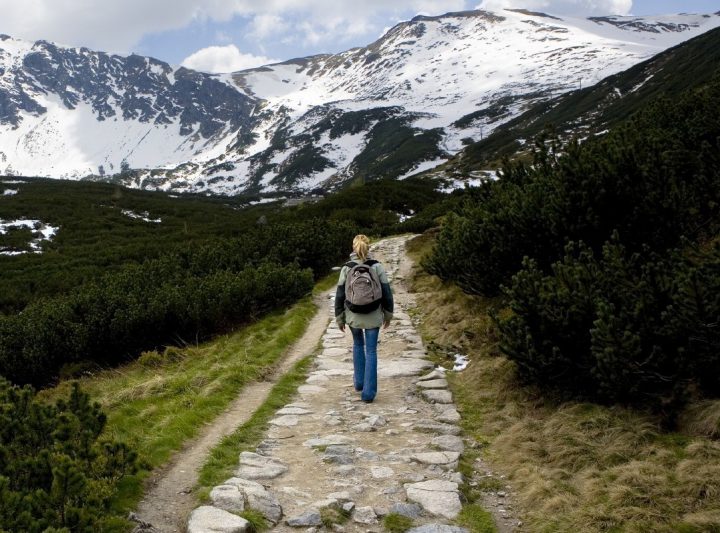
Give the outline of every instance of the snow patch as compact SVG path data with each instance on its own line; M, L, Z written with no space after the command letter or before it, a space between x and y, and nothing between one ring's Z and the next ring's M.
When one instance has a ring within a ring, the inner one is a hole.
M412 169L404 174L397 177L398 180L403 180L420 173L434 168L448 161L449 159L443 158L433 160L420 162Z
M454 364L452 370L456 372L463 371L468 366L469 362L468 356L457 353L454 356Z
M140 212L142 213L137 213L131 210L124 209L120 212L129 218L142 220L146 222L153 223L161 223L163 219L159 218L154 219L150 218L150 214L146 211Z
M28 253L42 253L42 242L50 242L60 228L47 224L39 220L29 219L20 219L9 221L0 219L0 235L6 234L11 229L18 229L27 228L32 230L33 239L28 243L31 250L14 250L7 247L0 247L0 255L9 256L21 255Z

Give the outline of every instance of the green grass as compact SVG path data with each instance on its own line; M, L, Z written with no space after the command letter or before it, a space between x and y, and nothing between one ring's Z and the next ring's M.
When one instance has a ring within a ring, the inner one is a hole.
M339 525L343 524L349 520L351 513L340 508L332 507L325 507L320 510L321 520L324 527L328 529L332 529L333 525Z
M143 482L149 471L164 464L186 442L196 436L203 425L218 416L248 383L263 379L273 372L275 365L291 344L301 336L317 308L310 298L305 298L287 311L275 312L252 325L199 346L189 346L179 351L175 348L168 349L159 363L156 357L149 357L121 368L101 372L95 376L79 380L82 388L101 404L108 417L106 433L110 438L125 442L137 451L144 469L140 474L122 480L114 505L114 511L125 513L134 508L142 496ZM41 395L49 400L67 395L71 383L65 382L53 389L42 391ZM288 382L284 377L276 387L281 387Z
M260 512L250 509L241 512L237 514L249 522L249 533L260 533L269 529L270 529L270 525L263 515Z
M497 531L492 517L490 513L477 504L464 505L457 519L459 524L468 528L473 533L493 533Z
M414 523L412 519L406 516L395 513L390 513L383 518L383 525L386 530L392 533L403 533L413 527Z
M308 356L297 362L291 370L281 377L279 381L273 387L264 403L255 411L250 419L233 433L225 437L210 453L208 459L200 471L198 486L198 492L201 499L206 499L211 489L232 476L233 471L237 468L239 452L254 450L263 438L268 426L269 421L277 410L281 408L293 398L299 385L303 383L306 378L308 370L312 361L312 356Z
M332 273L320 280L316 283L313 289L313 295L318 296L336 286L339 276L339 272L332 272Z

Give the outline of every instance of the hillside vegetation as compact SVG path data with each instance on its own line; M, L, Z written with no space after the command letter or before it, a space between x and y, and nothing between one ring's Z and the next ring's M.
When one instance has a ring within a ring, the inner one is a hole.
M17 384L45 385L62 371L65 375L131 360L141 352L170 344L196 342L251 321L273 309L285 307L309 292L311 285L345 257L353 235L360 231L378 235L401 229L400 216L416 215L405 223L409 227L427 227L433 221L421 211L444 198L431 182L379 182L360 189L350 189L326 200L290 208L275 205L241 208L241 199L174 198L94 183L69 184L29 179L14 196L0 198L0 216L5 220L31 217L60 228L54 239L43 244L43 253L0 257L3 270L0 324L0 374ZM153 222L126 216L122 210L139 213Z
M646 405L665 413L671 424L678 406L692 395L720 396L720 241L720 78L675 100L660 98L605 136L563 146L540 139L533 164L507 164L499 181L484 185L458 212L447 217L434 250L425 263L430 272L456 283L470 294L505 295L511 311L497 316L501 350L516 363L521 379L578 398Z

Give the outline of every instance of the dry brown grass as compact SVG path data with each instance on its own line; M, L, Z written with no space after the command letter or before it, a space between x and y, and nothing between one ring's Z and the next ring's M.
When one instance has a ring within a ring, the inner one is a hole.
M451 385L462 414L465 432L483 445L482 454L494 469L507 475L522 511L526 531L545 532L720 532L720 443L717 439L720 434L720 401L698 403L690 406L681 420L682 433L666 433L652 416L628 409L573 402L554 402L535 391L517 384L512 363L497 354L492 324L486 311L500 302L468 296L417 269L414 281L424 338L440 349L457 350L470 356L471 363L464 372L451 376ZM409 250L416 259L430 248L431 238L425 236L413 242Z

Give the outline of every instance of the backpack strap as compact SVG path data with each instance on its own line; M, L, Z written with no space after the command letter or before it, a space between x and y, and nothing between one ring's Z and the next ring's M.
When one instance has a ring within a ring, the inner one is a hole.
M372 266L379 263L379 261L372 259L368 259L364 263L360 263L368 266ZM358 265L359 263L352 261L348 261L344 266L351 268Z

